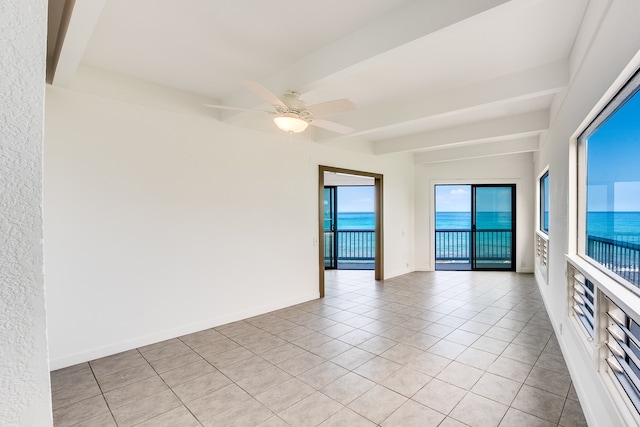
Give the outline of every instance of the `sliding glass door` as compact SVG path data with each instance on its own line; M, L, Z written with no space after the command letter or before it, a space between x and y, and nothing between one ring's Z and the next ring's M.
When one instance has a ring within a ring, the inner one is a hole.
M515 270L515 185L472 185L472 231L471 235L472 259L472 270Z
M515 185L488 185L458 184L454 185L435 185L435 270L515 270Z

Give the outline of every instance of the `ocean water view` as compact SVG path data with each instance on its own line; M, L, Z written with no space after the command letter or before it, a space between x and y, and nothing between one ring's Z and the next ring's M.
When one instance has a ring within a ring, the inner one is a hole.
M510 231L510 214L497 212L479 212L476 216L477 233L475 235L475 249L471 249L472 237L470 232L471 226L471 212L436 212L436 261L441 262L467 262L473 254L478 259L482 258L491 260L502 257L506 259L511 256L512 235ZM585 251L587 255L610 270L615 272L635 285L640 286L640 212L607 212L593 211L587 213L587 234Z
M328 265L327 260L333 256L332 244L336 244L336 261L346 269L373 269L375 256L375 216L374 212L337 212L337 233L325 234L325 248L329 248L325 260L325 265Z
M587 234L591 236L595 236L615 240L623 239L625 241L630 238L635 238L636 242L640 237L640 212L588 212L587 217Z
M587 235L596 237L627 242L640 243L640 212L588 212ZM338 230L373 230L375 226L374 212L338 212ZM471 212L436 212L436 230L471 230ZM500 212L477 212L477 221L479 228L502 230L510 229L510 213Z
M587 235L613 240L634 241L640 241L640 212L588 212ZM471 212L436 212L436 230L470 230L471 226ZM509 213L491 212L479 212L477 215L477 223L484 229L506 229L510 228Z
M471 230L471 212L436 212L436 230ZM486 229L507 230L511 228L511 216L510 212L477 212L477 228Z
M639 280L630 278L629 274L638 274L638 260L640 256L640 212L588 212L588 238L587 254L635 283ZM471 212L437 212L435 217L436 227L436 260L467 260L470 256L470 246ZM511 214L507 212L477 212L477 230L498 230L478 234L476 238L477 250L476 256L492 259L500 258L509 259L511 255ZM340 257L353 257L356 251L368 258L373 256L374 243L373 236L365 239L359 235L345 235L339 237L338 250ZM375 225L374 212L338 212L338 230L373 230ZM616 248L623 248L616 252L611 250L609 240L615 242ZM457 230L456 232L442 233L442 230Z
M374 212L338 212L337 217L338 230L373 230L375 227L375 217Z
M471 227L471 212L436 212L436 230L441 230L445 229L454 230L469 230Z
M484 211L476 213L476 222L477 232L475 236L475 248L474 253L476 261L480 263L490 263L493 268L503 265L510 265L512 250L512 220L510 212L497 212ZM435 213L436 233L435 257L437 262L449 263L454 262L466 264L471 262L472 249L471 247L472 237L470 232L472 220L472 215L470 211L464 212L457 211L453 212L440 211Z

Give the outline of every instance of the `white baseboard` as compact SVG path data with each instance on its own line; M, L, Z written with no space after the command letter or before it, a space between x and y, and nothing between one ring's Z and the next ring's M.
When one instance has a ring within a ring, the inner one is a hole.
M244 311L213 318L200 322L181 326L168 330L145 336L137 337L122 342L106 345L102 347L91 349L50 360L50 370L55 370L115 354L173 338L211 328L263 314L319 298L319 293L299 295L298 297L254 308Z
M389 273L386 273L385 276L384 280L392 279L392 278L400 276L413 272L415 270L407 269L402 269L404 270L400 270Z

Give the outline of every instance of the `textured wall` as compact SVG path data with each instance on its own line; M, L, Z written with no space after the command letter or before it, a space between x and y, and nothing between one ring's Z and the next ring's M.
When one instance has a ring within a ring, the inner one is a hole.
M47 2L43 0L3 0L0 9L0 153L0 397L0 423L4 426L45 426L51 424L50 393L48 370L43 276L41 191L42 187L42 158L46 15Z

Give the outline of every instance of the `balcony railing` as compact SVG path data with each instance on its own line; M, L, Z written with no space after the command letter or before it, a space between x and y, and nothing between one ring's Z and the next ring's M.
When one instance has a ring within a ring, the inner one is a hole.
M640 243L629 241L630 237L622 235L619 238L611 239L588 235L587 238L587 248L586 252L588 256L633 284L640 287ZM631 236L631 238L637 238L637 236Z
M510 260L511 258L512 244L512 230L507 230L491 229L489 230L479 230L475 232L475 257L477 261L495 261Z
M347 229L345 230L338 230L338 261L373 261L375 258L375 230L363 230Z
M511 260L512 230L488 229L475 231L475 250L474 252L476 261L494 261ZM471 230L440 229L435 231L436 245L436 261L465 261L469 262L471 257Z
M342 268L348 265L351 266L359 265L361 269L373 269L373 261L375 261L375 230L368 230L345 229L334 232L324 232L325 256L325 267L337 267ZM337 248L333 245L337 237Z
M464 230L442 229L435 231L436 241L436 261L465 261L470 262L471 241L470 236L471 230Z

